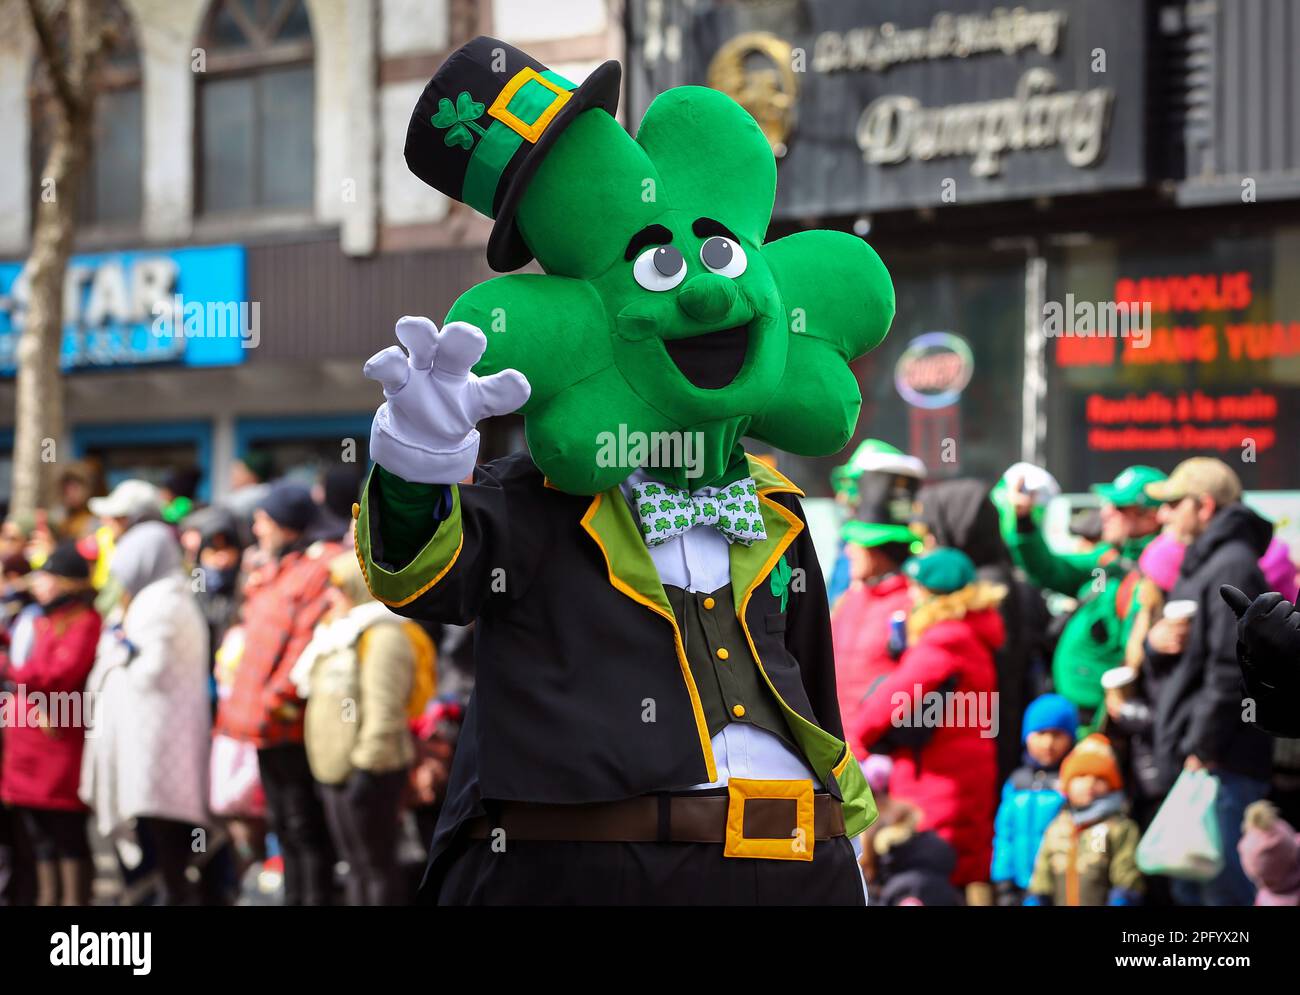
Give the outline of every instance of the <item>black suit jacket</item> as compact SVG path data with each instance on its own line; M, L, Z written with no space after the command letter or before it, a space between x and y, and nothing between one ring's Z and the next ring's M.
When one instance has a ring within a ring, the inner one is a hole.
M438 859L466 820L485 812L484 801L579 803L609 801L716 780L710 740L673 614L630 508L617 487L592 497L566 494L549 486L527 454L517 454L478 468L472 485L455 487L452 512L416 559L400 569L385 560L379 524L384 509L380 480L372 473L357 521L357 550L373 594L410 618L475 625L476 681L432 850L426 888L436 885ZM845 746L837 702L828 607L821 573L793 483L751 459L768 534L766 542L731 547L733 591L743 628L803 755L830 793L843 799L850 836L875 818L875 807L858 766ZM782 558L792 570L784 608L773 568Z

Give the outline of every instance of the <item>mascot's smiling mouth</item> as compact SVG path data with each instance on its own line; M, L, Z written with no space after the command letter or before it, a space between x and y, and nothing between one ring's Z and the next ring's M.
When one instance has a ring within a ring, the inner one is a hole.
M693 385L702 389L714 390L726 387L733 383L741 371L748 353L750 324L746 323L686 337L662 340L669 357L686 379Z

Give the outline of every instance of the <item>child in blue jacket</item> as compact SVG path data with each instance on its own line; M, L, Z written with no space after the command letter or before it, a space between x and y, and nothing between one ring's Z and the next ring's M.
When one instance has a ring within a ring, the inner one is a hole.
M1045 831L1064 803L1058 780L1060 763L1073 747L1078 719L1078 708L1064 697L1056 694L1045 694L1034 700L1025 711L1022 738L1025 748L1025 765L1017 769L1004 785L995 823L995 835L990 878L996 890L998 905L1020 905L1034 868L1036 856Z

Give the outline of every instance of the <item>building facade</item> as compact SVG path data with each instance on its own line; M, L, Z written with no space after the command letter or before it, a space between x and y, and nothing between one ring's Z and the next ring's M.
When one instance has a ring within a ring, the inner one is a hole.
M449 51L478 34L491 34L518 45L575 82L623 49L621 13L606 0L566 0L563 19L528 0L111 0L119 36L98 103L92 162L79 210L81 223L65 296L66 439L60 452L97 459L109 484L131 474L159 479L169 469L196 463L204 473L201 497L220 496L231 459L252 448L268 451L279 469L307 472L326 460L363 460L378 389L359 374L364 358L393 342L393 324L404 313L441 318L461 291L491 275L482 256L491 222L421 183L405 167L402 152L409 115L421 90ZM34 45L21 2L2 0L0 22L17 29L0 33L0 489L8 492L14 352L24 310L23 264L31 238L33 206L43 194L41 117ZM488 447L499 451L519 442L518 423L503 419Z
M634 0L628 8L629 118L635 121L663 88L693 82L730 92L756 116L778 156L778 195L771 237L813 225L854 231L868 238L894 274L898 315L886 343L856 364L865 402L858 436L880 436L923 457L935 476L977 475L991 480L1019 458L1046 465L1076 493L1136 462L1170 468L1190 454L1216 455L1236 467L1255 502L1295 539L1300 522L1300 463L1294 458L1300 411L1300 257L1300 104L1294 53L1300 50L1300 5L1288 0L1023 0L1004 5L968 0L764 0L687 4ZM817 464L800 477L815 486L827 467Z

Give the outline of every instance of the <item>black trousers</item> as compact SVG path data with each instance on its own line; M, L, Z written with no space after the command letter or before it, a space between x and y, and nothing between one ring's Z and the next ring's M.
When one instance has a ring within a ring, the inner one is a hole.
M494 850L492 840L463 840L437 893L437 904L508 905L794 905L864 905L863 884L851 844L845 836L815 842L813 861L797 861L723 857L721 844L683 843L617 843L504 841L504 850Z
M356 769L342 785L321 785L325 811L336 852L349 866L345 887L347 903L351 905L403 905L406 895L398 874L397 849L401 798L407 771L402 769L378 774Z
M34 859L40 861L50 861L62 859L79 860L90 860L90 850L86 812L21 807L12 809Z
M192 846L194 826L178 821L154 817L141 817L136 820L137 833L142 845L162 879L162 887L157 897L158 905L196 905L200 903L197 885L188 879L187 872L194 852Z
M333 882L333 855L323 810L309 766L305 749L301 744L285 744L258 750L259 769L266 799L268 828L276 834L284 864L284 904L290 906L331 904Z

